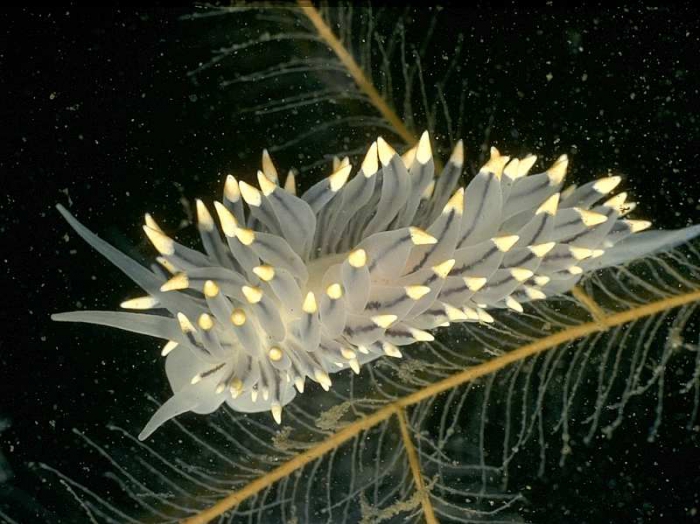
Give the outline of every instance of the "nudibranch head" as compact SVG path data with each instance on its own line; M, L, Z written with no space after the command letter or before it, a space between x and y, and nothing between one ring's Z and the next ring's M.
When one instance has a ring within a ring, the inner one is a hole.
M327 390L332 386L331 374L348 369L360 374L361 366L381 356L402 358L401 346L434 340L430 330L457 322L493 323L496 308L522 312L524 303L566 292L587 272L686 240L698 232L692 229L649 236L636 234L650 226L649 222L623 218L634 208L622 193L601 202L621 181L613 175L576 187L562 188L569 160L564 154L542 173L527 176L537 157L511 158L492 148L490 158L464 189L458 186L465 157L461 141L437 178L428 132L402 157L381 137L371 144L356 174L347 158L333 161L333 173L297 196L295 176L290 172L283 186L270 156L264 151L256 187L228 176L221 201L212 203L218 225L206 204L197 199L196 212L204 252L187 248L168 236L148 213L143 229L159 254L153 269L144 268L94 235L59 205L60 211L79 234L143 288L147 295L122 302L122 308L149 312L77 312L54 315L56 320L98 323L166 339L162 352L173 396L159 408L139 436L143 440L167 420L187 411L209 414L225 402L235 410L246 412L269 411L280 424L283 406L303 391L307 377Z

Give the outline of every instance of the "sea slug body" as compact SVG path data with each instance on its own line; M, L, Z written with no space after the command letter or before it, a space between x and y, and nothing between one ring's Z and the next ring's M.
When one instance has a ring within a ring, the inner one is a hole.
M543 173L528 175L537 157L508 158L492 147L490 158L465 188L458 187L464 161L463 144L459 142L438 177L427 131L416 146L401 156L380 137L372 144L354 177L348 158L334 161L333 173L297 197L294 173L288 175L283 186L268 154L264 152L257 188L228 176L221 201L212 204L221 229L203 201L195 203L204 253L185 247L169 237L148 214L143 229L160 255L151 269L143 267L93 234L60 205L59 210L78 234L137 283L148 295L122 302L124 309L150 312L80 311L53 315L54 320L101 324L165 339L162 353L173 396L159 408L138 437L144 440L166 421L184 412L211 413L226 402L232 409L249 413L269 410L279 424L284 406L303 390L307 377L327 390L332 386L331 374L348 368L359 374L362 365L384 355L400 359L402 345L434 340L430 330L457 322L494 323L493 310L504 309L523 312L523 304L569 291L585 273L683 243L700 233L700 225L674 231L646 231L650 222L623 218L636 207L623 192L610 197L621 177L610 176L575 187L562 188L569 159L563 155Z

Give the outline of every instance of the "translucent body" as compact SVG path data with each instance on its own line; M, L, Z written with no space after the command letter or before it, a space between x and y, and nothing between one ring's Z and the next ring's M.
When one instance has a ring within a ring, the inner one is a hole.
M150 271L95 236L59 205L59 210L81 236L143 288L148 295L122 304L125 309L149 309L150 313L76 312L53 315L55 320L96 323L163 338L166 373L174 394L154 415L138 438L144 439L167 420L184 412L211 413L224 402L243 413L270 410L279 423L283 407L303 390L306 377L330 389L332 373L348 369L360 373L360 366L381 356L402 357L400 346L433 339L429 330L455 322L494 322L489 310L505 308L521 312L523 303L569 291L586 272L613 265L686 241L700 233L700 226L670 232L648 231L649 222L623 219L634 207L624 193L603 200L619 183L619 177L610 177L561 191L568 160L563 155L544 173L526 176L536 158L511 159L492 149L491 158L465 188L457 188L463 164L462 144L458 145L437 179L427 132L417 147L402 158L380 138L370 147L359 171L352 177L348 159L334 163L334 172L297 198L293 179L283 187L268 155L263 154L263 171L258 173L259 189L228 177L222 203L215 203L223 238L205 204L197 201L198 223L205 253L184 247L169 238L147 214L144 230L162 256Z

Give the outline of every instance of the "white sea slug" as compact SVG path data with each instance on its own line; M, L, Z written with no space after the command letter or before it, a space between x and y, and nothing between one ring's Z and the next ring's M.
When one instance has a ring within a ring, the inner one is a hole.
M371 144L359 170L352 178L348 159L334 162L334 172L298 197L292 172L281 187L276 169L265 151L258 177L259 189L228 176L221 202L213 202L224 239L204 202L197 201L198 226L205 253L182 246L166 235L149 214L143 229L161 256L150 271L91 233L60 205L58 209L77 233L145 290L148 295L121 303L122 308L153 311L149 313L82 311L52 315L54 320L100 324L166 339L162 352L173 396L159 408L138 437L143 440L166 421L184 412L211 413L225 402L236 411L251 412L269 410L279 424L283 407L302 391L307 377L329 390L332 374L349 368L359 374L361 365L384 355L402 357L400 346L434 339L429 330L456 322L494 323L491 311L506 308L522 313L524 302L544 299L571 289L583 274L689 240L700 233L700 225L677 231L637 233L651 226L649 222L622 218L636 206L626 201L626 193L606 197L621 181L617 175L561 190L569 159L563 155L544 173L526 176L537 157L509 158L492 149L490 159L465 188L457 188L463 165L463 147L460 141L439 176L435 177L431 145L426 131L417 146L400 157L381 137Z

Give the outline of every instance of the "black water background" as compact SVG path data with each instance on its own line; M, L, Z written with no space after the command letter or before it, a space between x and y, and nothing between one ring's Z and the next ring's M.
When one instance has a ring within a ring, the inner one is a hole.
M105 238L136 255L150 254L139 230L143 211L151 211L173 228L183 215L179 198L218 194L223 173L235 166L251 170L264 143L264 130L241 126L227 109L225 95L187 80L186 73L203 55L196 25L177 19L190 9L97 10L74 7L12 9L0 14L0 88L1 182L0 223L3 304L0 308L0 417L9 427L0 436L8 480L0 485L0 508L22 522L71 522L77 513L66 514L30 467L30 462L43 461L75 474L92 466L82 447L73 445L72 428L99 435L108 420L136 430L144 423L143 393L164 397L168 386L157 362L155 344L140 337L99 328L50 323L49 313L77 308L111 308L134 291L125 278L76 238L53 208L63 202ZM626 187L658 226L670 228L700 221L698 167L700 129L697 119L699 35L698 12L688 6L658 11L635 5L613 11L589 8L572 12L555 6L528 13L454 8L438 38L449 39L459 29L470 34L469 65L462 74L473 76L473 110L466 120L477 130L468 139L476 147L489 111L495 106L493 141L505 147L524 139L550 157L573 150L578 176L586 177L612 167L627 173ZM688 432L669 404L659 441L647 444L644 436L653 417L649 413L611 441L595 442L587 453L575 455L565 470L553 469L544 480L532 479L530 518L533 522L690 522L698 518L700 469L697 432ZM296 160L291 154L280 161L288 165Z

